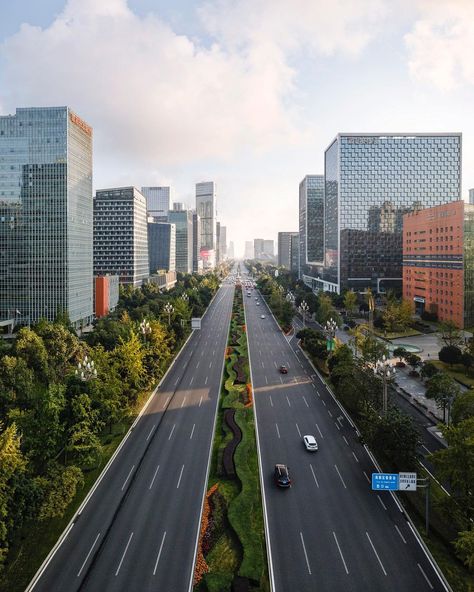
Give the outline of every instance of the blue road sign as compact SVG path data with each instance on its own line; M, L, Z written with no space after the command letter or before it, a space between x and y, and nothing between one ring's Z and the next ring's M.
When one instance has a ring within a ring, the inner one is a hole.
M391 474L383 473L372 473L372 490L399 490L399 477L398 473Z

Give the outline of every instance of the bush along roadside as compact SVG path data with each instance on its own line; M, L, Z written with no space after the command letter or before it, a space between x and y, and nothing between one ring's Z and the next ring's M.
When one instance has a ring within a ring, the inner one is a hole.
M238 287L235 292L226 358L213 447L207 493L204 502L194 579L194 591L199 592L222 592L236 590L240 592L269 591L269 586L257 452L252 392L250 377L242 292Z

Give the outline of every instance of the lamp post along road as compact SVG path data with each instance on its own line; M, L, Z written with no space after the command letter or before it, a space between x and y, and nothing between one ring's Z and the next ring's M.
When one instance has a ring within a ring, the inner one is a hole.
M384 417L387 413L388 407L388 382L394 378L396 372L394 367L390 363L384 354L381 359L376 362L374 369L374 373L382 378L383 388L383 398L382 407Z
M172 304L168 302L167 302L165 306L164 307L164 311L167 315L168 313L168 325L170 325L171 314L174 312L174 308Z
M93 379L97 377L97 371L95 367L94 361L86 355L85 355L82 361L78 363L75 372L76 377L83 381L88 381Z
M305 327L305 316L308 311L309 311L309 307L307 303L303 300L300 304L299 309L303 319L303 330Z
M144 338L145 343L147 341L147 337L151 332L151 327L149 322L144 319L140 322L139 328Z
M325 327L324 332L326 336L327 344L327 351L335 351L335 337L336 333L337 325L336 321L331 318L331 319L327 321Z

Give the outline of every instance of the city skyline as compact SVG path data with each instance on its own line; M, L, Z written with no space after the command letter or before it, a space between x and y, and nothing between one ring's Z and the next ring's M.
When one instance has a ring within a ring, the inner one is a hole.
M44 0L40 6L31 1L10 7L0 23L0 114L14 114L16 107L69 105L94 127L94 188L129 186L174 186L177 200L193 205L195 183L211 178L219 187L219 220L226 224L239 256L243 254L245 240L267 235L276 241L278 231L298 225L298 184L306 175L323 174L324 152L337 133L463 132L463 200L474 183L474 125L468 116L472 101L474 77L468 61L474 38L466 23L472 21L474 8L463 2L422 2L348 2L321 10L320 3L300 1L295 11L283 1L277 11L271 2L262 2L248 10L246 0L230 3L178 1L171 6L163 0L109 0L101 2L70 0ZM110 64L122 60L120 76ZM126 55L120 40L128 38ZM149 83L158 68L157 82ZM142 86L139 96L130 89Z

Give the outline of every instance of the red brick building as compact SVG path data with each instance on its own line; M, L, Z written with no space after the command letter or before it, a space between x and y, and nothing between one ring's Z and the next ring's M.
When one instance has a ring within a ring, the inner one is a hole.
M112 276L96 276L94 288L95 294L95 317L100 318L107 315L110 311L114 310L118 303L119 293L119 276Z
M451 320L460 328L473 326L473 271L472 259L474 207L461 200L405 214L403 218L403 297L415 302L417 313L425 311L437 314L439 320Z

